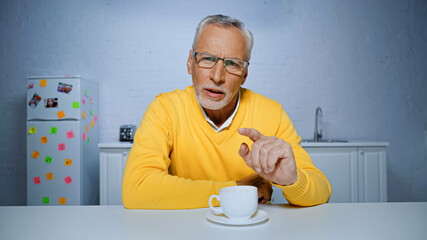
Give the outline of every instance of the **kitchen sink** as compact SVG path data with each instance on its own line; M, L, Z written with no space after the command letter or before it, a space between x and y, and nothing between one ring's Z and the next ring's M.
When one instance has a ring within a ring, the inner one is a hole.
M313 143L317 142L322 143L343 143L348 142L347 140L337 139L326 139L322 138L322 129L320 124L321 122L320 120L323 115L323 112L320 106L316 109L315 116L315 129L314 138L312 139L306 139L301 141L304 143Z

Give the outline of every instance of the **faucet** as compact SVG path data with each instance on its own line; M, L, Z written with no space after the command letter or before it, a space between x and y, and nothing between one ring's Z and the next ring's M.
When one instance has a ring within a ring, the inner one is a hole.
M322 130L320 126L319 128L320 118L323 117L322 109L319 106L316 110L315 117L315 126L314 141L318 141L322 139Z

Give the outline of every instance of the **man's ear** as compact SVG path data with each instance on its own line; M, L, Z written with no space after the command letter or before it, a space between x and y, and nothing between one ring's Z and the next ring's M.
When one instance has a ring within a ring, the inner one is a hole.
M190 74L191 76L192 72L192 68L191 64L192 66L192 60L193 52L191 49L189 52L189 56L187 62L187 66L188 74Z
M241 85L243 85L245 82L248 75L248 70L247 66L244 74L244 75L242 79L242 81Z

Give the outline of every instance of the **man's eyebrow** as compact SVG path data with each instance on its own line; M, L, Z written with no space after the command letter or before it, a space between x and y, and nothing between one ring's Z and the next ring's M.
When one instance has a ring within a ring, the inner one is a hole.
M238 57L225 57L225 59L233 59L243 61L247 62L246 61ZM200 51L199 53L202 53L210 55L217 57L219 57L215 54L204 51Z

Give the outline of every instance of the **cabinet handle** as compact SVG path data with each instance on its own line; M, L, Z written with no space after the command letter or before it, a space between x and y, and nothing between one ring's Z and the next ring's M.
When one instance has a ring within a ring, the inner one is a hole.
M362 151L359 153L362 155L366 154Z

